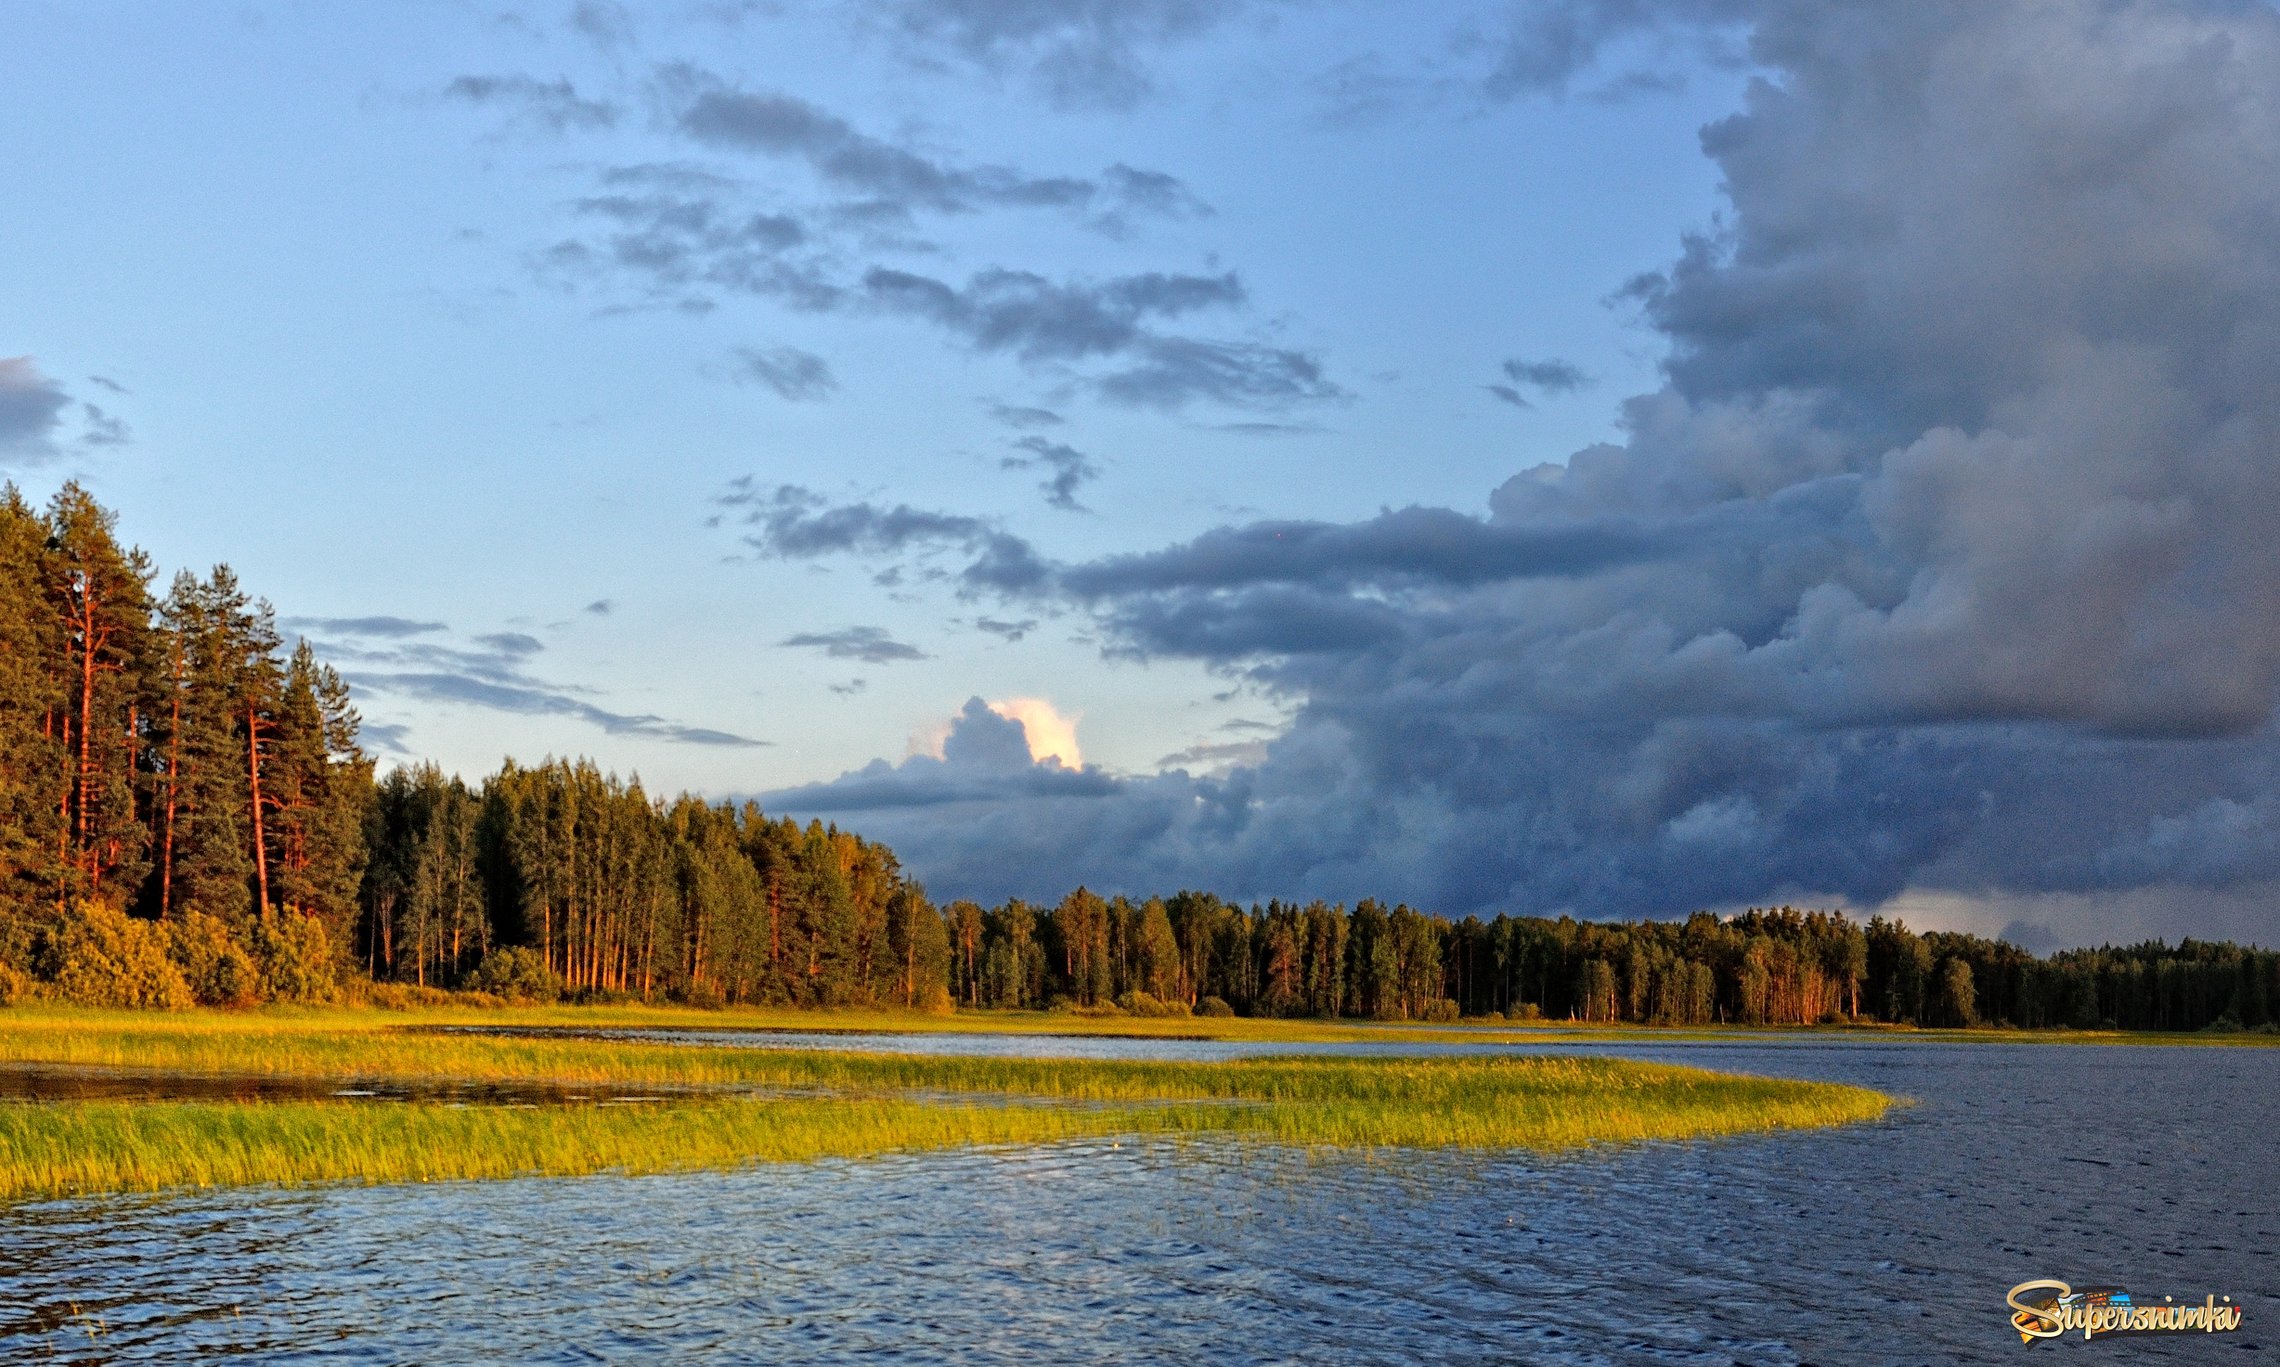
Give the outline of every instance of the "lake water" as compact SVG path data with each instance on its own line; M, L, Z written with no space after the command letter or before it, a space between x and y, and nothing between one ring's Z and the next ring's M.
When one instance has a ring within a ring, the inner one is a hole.
M2038 1343L2031 1352L2057 1361L2250 1362L2280 1355L2280 1049L1928 1043L1805 1036L1731 1042L1538 1046L1863 1084L1917 1099L1883 1123L1841 1130L1566 1155L1304 1155L1236 1142L1078 1144L672 1176L77 1200L0 1209L0 1361L349 1362L1432 1363L1926 1363L2015 1361L2025 1350L2005 1324L2004 1292L2042 1276L2186 1300L2228 1294L2247 1308L2241 1331ZM1245 1046L980 1036L833 1037L825 1045L1218 1056Z

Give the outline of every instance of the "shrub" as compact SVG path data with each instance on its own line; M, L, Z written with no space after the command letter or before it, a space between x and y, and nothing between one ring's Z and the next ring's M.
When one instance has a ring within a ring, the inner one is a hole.
M1195 1009L1195 1015L1221 1018L1232 1017L1236 1014L1233 1009L1222 997L1213 995L1204 997Z
M931 983L921 988L916 1008L929 1015L953 1015L955 1007L945 984Z
M561 980L544 962L537 952L526 947L517 946L491 950L467 981L469 987L511 1000L550 1003L559 999L564 988Z
M1150 1017L1166 1017L1185 1016L1190 1014L1190 1008L1183 1002L1160 999L1144 991L1132 990L1116 998L1116 1005L1132 1015Z
M264 912L251 926L251 939L260 995L271 1001L303 1003L327 1003L337 996L339 966L331 936L321 921L314 917L290 913Z
M1460 1017L1459 1008L1453 1000L1442 998L1429 1003L1420 1014L1419 1020L1432 1023L1447 1023L1457 1021Z
M30 999L35 995L35 982L30 976L8 963L0 961L0 1007L11 1006Z
M101 902L83 902L68 910L52 934L49 974L60 997L83 1005L134 1008L181 1009L194 1004L190 987L168 954L168 935L155 923L136 919Z
M683 1005L699 1009L714 1010L724 1008L726 1000L717 987L709 982L693 982L683 986L673 994L674 1000Z
M251 956L239 945L219 919L193 910L168 923L171 956L196 1001L203 1005L247 1006L255 1000L259 989L259 973Z

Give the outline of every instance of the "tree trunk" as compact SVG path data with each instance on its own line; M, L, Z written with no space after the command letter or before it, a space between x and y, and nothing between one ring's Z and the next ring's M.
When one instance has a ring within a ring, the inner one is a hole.
M259 755L261 725L257 710L250 702L247 709L249 766L253 835L253 848L258 896L257 910L266 912L270 905L266 846Z
M82 656L78 745L77 806L75 829L82 852L89 853L88 826L88 791L92 769L90 754L96 652L99 647L94 625L96 599L91 584L84 590L80 624Z

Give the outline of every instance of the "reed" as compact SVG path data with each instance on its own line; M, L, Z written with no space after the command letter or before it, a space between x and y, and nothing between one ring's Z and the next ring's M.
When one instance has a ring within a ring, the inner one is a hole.
M1213 1135L1302 1146L1562 1149L1597 1143L1682 1139L1873 1120L1893 1102L1872 1090L1599 1058L1272 1058L1217 1062L1035 1060L716 1048L588 1038L426 1034L377 1015L11 1013L0 1013L0 1060L142 1073L399 1082L515 1082L694 1089L663 1103L515 1108L406 1102L89 1102L0 1106L0 1199L244 1183L384 1182L705 1168L979 1144L1028 1144L1114 1134Z
M97 1192L144 1192L186 1187L426 1182L605 1172L648 1173L979 1145L1029 1144L1160 1128L1167 1113L928 1104L887 1100L794 1099L638 1105L523 1108L424 1104L132 1102L0 1106L0 1199L32 1199Z

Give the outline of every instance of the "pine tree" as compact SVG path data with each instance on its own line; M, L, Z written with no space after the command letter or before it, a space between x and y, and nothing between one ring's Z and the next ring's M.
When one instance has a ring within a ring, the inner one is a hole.
M0 963L22 972L28 965L32 926L59 903L64 814L56 799L68 780L66 751L54 725L62 713L60 626L47 608L47 527L12 484L0 486Z
M56 798L67 825L64 855L71 892L126 903L141 883L148 835L138 805L144 738L142 733L151 614L148 587L152 572L142 551L122 549L114 536L114 517L75 482L66 484L49 504L45 589L59 627L64 696L52 730L64 742L69 773Z
M166 709L175 722L167 747L169 821L161 838L167 852L165 908L209 914L236 928L256 911L262 876L256 861L257 806L253 781L262 744L262 707L275 690L263 676L275 674L274 631L226 566L217 566L207 582L179 576L165 608L168 627L180 637L179 677Z

